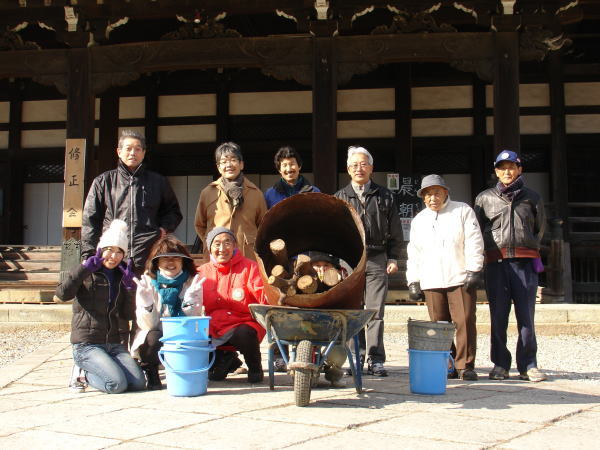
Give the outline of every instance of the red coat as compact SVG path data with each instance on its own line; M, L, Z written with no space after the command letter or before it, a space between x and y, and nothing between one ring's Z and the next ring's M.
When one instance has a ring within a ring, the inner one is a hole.
M248 305L254 303L268 303L264 294L264 285L256 262L244 257L238 250L228 263L220 264L212 261L204 264L198 268L198 273L207 279L203 285L203 303L206 315L211 317L209 330L212 337L220 337L229 330L243 324L247 324L256 330L259 343L266 333L264 328L255 321L250 312Z

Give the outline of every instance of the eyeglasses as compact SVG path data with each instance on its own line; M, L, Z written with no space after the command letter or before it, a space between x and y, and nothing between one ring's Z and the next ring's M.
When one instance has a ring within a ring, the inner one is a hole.
M224 167L228 165L228 164L235 165L239 164L240 160L237 158L227 158L225 159L221 159L218 163L219 166Z
M123 250L117 247L105 247L104 249L103 247L103 252L109 252L109 254L113 254L117 255L120 254L124 254Z
M362 163L355 163L348 166L349 168L353 170L357 170L359 168L364 169L369 166L371 165L365 162L360 162Z
M213 242L211 246L216 249L219 248L226 248L224 249L230 248L233 246L233 242L228 240L219 242L217 241Z

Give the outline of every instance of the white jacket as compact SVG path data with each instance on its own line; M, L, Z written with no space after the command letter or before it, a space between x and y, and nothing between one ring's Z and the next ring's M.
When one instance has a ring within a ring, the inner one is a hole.
M466 271L478 272L482 269L484 260L483 247L483 240L479 225L473 209L465 203L453 201L449 199L438 213L426 207L411 221L410 240L407 248L408 256L406 277L407 283L420 282L421 289L447 288L464 284L466 276Z

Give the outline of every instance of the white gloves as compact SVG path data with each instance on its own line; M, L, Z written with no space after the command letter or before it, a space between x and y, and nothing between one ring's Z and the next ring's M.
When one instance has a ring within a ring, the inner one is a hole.
M136 299L136 308L148 308L154 305L154 296L155 290L152 284L152 280L147 274L143 274L140 279L134 278L135 283L137 284Z
M203 290L202 286L206 279L204 276L201 280L199 274L196 274L187 290L186 290L182 304L182 310L186 316L202 316L203 296Z

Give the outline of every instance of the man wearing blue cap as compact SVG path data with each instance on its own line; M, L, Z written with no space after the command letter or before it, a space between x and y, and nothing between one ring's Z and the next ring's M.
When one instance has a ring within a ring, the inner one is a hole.
M520 379L536 382L545 380L546 376L537 366L537 346L534 323L535 302L538 283L538 273L543 270L539 250L545 224L545 216L542 198L538 193L526 187L522 175L521 160L515 152L504 149L496 158L494 165L498 183L493 187L482 192L477 196L474 208L482 230L485 252L485 278L490 310L491 326L491 357L494 367L489 375L489 379L500 380L508 378L511 365L511 354L507 347L507 329L511 303L514 302L518 331L516 359Z

